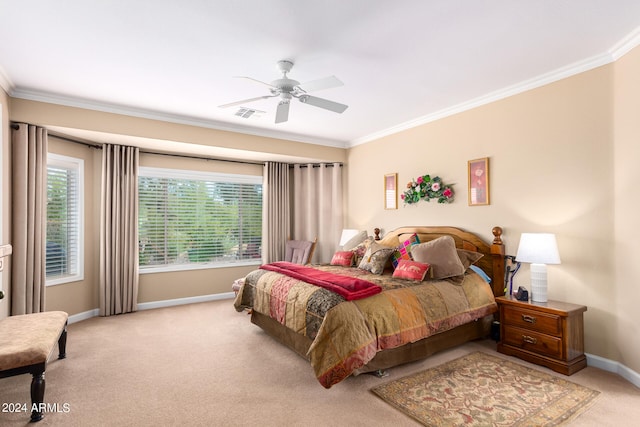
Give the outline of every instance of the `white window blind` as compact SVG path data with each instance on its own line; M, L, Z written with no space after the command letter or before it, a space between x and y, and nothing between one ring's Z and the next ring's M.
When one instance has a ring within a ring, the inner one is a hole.
M46 267L46 284L50 285L80 280L83 278L83 239L82 235L83 213L83 160L49 153L47 169L47 216Z
M241 263L248 264L261 263L262 203L262 177L241 175L195 172L141 167L139 174L139 257L140 269L150 271L210 267Z

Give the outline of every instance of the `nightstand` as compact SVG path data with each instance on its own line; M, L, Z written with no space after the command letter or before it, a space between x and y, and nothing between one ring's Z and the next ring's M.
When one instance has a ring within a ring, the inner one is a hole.
M497 349L501 353L518 357L524 360L544 366L566 375L570 375L587 366L584 353L584 337L583 314L588 308L584 306L550 300L546 303L542 303L518 301L514 297L504 296L496 298L499 307L500 323L500 339Z

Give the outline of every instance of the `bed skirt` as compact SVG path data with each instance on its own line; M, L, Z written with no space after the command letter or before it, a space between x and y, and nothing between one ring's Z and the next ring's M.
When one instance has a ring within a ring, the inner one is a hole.
M493 314L477 320L400 347L379 351L374 358L364 366L354 371L353 375L387 369L398 365L423 359L437 352L458 346L472 340L487 338L490 334L491 324L494 319ZM307 352L312 342L308 337L296 333L292 330L282 325L275 320L254 310L251 315L251 322L257 325L277 341L292 349L302 357L308 360Z

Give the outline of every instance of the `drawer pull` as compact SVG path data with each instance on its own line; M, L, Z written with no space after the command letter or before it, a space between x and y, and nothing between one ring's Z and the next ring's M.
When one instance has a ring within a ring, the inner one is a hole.
M528 315L523 314L522 316L522 320L528 323L535 324L536 322L536 317Z
M523 337L522 337L524 342L530 344L534 344L534 346L537 342L537 339L533 337L529 336L523 335Z

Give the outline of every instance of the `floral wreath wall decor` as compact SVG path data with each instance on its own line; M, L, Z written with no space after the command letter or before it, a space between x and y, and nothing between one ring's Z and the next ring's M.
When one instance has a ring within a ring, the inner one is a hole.
M423 175L414 179L407 184L407 189L401 196L401 198L405 204L413 204L418 202L421 200L429 201L434 200L440 203L451 203L454 199L454 192L452 187L443 183L440 177L436 176L432 178L430 175Z

